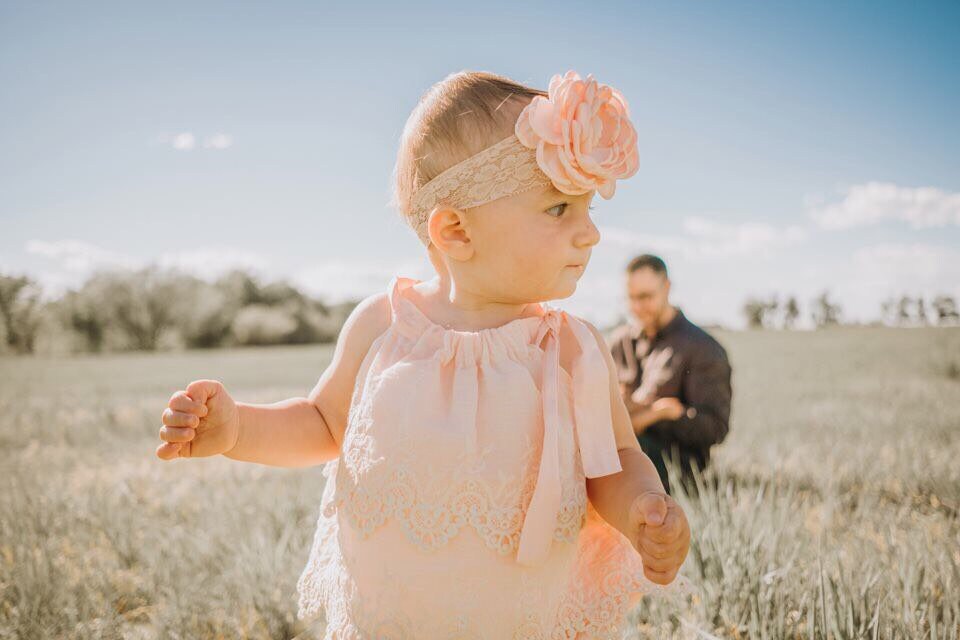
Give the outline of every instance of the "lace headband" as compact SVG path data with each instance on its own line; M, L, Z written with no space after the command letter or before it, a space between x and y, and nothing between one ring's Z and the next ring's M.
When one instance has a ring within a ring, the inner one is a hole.
M447 169L423 185L413 194L407 220L423 244L430 246L427 224L430 215L437 205L444 204L463 210L537 187L552 184L559 192L578 196L594 189L606 200L614 195L617 180L631 177L638 169L637 136L629 117L628 104L618 90L596 81L590 73L585 80L571 70L562 76L558 74L551 78L547 97L537 95L519 114L513 134Z

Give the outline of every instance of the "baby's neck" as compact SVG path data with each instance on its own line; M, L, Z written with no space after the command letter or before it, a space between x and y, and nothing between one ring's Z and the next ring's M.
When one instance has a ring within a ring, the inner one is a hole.
M538 317L543 315L543 308L537 303L512 304L486 301L461 287L457 288L450 282L436 276L430 280L423 281L413 286L410 290L417 305L429 319L446 328L461 331L476 331L500 327L514 320L526 317Z

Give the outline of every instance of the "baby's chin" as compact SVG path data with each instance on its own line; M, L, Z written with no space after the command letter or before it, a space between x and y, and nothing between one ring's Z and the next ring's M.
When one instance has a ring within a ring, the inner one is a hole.
M548 300L559 300L567 298L571 296L576 292L579 280L582 275L582 270L579 274L575 269L565 269L566 273L562 274L548 293L550 297L544 297Z
M570 282L556 282L538 289L534 294L529 290L518 296L520 299L525 300L527 304L535 304L565 299L573 295L576 290L576 281Z

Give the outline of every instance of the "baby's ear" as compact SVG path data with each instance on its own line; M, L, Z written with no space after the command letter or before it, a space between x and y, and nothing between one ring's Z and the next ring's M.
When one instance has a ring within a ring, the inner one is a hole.
M444 205L438 205L430 214L427 225L427 230L431 241L438 250L456 260L464 261L472 257L474 250L467 227L466 213L459 209Z

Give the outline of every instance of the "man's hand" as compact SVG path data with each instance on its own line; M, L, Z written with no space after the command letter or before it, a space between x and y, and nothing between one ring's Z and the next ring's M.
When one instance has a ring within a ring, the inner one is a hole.
M630 416L634 431L638 435L642 434L648 427L658 422L666 420L677 420L685 414L687 408L676 398L669 397L656 399L652 404L639 404L632 397L625 383L621 383L621 395Z
M661 420L678 420L683 416L686 410L684 406L677 398L669 397L660 398L653 402L652 409L659 415Z
M690 531L688 522L682 509L668 494L654 491L647 491L637 496L631 506L629 523L630 541L641 556L646 577L655 583L665 585L673 581L688 553L690 541Z
M638 403L634 400L630 391L626 383L620 383L621 396L628 411L631 415L642 409L650 407L648 405L643 405Z

